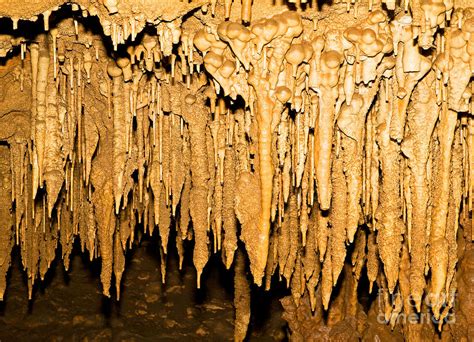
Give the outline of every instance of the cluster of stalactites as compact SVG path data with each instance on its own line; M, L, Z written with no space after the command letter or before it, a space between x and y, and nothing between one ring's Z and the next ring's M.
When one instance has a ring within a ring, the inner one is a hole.
M387 297L385 317L393 323L401 311L412 312L408 300L413 297L419 312L423 295L431 294L433 312L440 321L453 307L459 229L467 235L472 206L474 178L474 129L471 76L474 69L474 12L470 9L455 9L444 3L421 1L419 14L402 13L392 20L378 6L357 16L342 13L348 24L333 25L330 14L316 25L290 10L245 26L228 20L196 30L183 30L180 21L157 24L157 35L145 34L140 41L109 56L100 36L87 33L79 22L65 20L22 46L21 87L31 99L30 135L25 139L10 138L10 164L0 164L4 194L0 210L13 211L14 230L3 224L0 265L5 274L13 241L21 246L22 260L28 275L30 292L37 276L44 277L59 243L66 268L75 236L92 258L101 256L103 292L108 296L113 274L118 291L125 264L124 251L133 244L137 224L150 234L157 228L161 246L162 272L164 282L169 235L173 235L182 262L184 239L194 240L193 260L199 280L211 252L220 251L227 269L232 266L239 239L244 242L254 283L269 286L276 271L289 285L296 303L307 290L314 311L319 290L324 308L329 306L333 287L337 284L347 256L348 245L355 244L351 257L356 285L365 264L370 283L399 295L393 304ZM236 339L243 339L248 321L248 294L243 255L239 251L236 272L236 295L239 313ZM117 33L117 43L127 34ZM209 83L201 64L211 77ZM461 236L470 243L472 236Z
M286 12L255 22L248 27L229 21L199 31L194 38L195 47L203 53L203 65L211 75L219 92L235 100L240 95L254 120L249 134L254 145L255 164L250 175L241 174L236 187L245 194L260 193L251 217L238 210L242 197L237 196L236 213L242 225L241 239L245 242L254 281L259 285L265 274L269 286L270 277L277 269L291 287L295 302L307 289L314 309L316 304L315 289L320 285L323 307L328 308L332 289L337 283L346 258L347 245L355 242L357 252L353 258L354 276L358 279L366 261L369 282L398 296L395 304L387 297L385 318L394 323L399 313L422 310L422 300L426 294L434 316L441 321L453 309L456 286L457 241L459 226L464 227L462 239L471 242L472 236L469 230L472 210L473 168L472 121L472 81L474 57L474 18L472 8L454 10L451 3L421 1L390 20L383 10L374 8L354 22L347 16L349 25L343 27L321 20L314 31L296 12ZM409 304L412 297L416 308Z
M6 242L5 253L9 254L14 239L21 247L23 265L28 273L30 298L35 280L39 275L42 279L55 256L56 247L60 244L66 269L75 237L79 236L83 250L88 249L91 258L100 256L102 260L102 279L104 293L108 296L112 273L114 272L118 291L124 264L124 251L134 240L135 226L140 222L151 235L155 226L159 226L163 250L166 255L171 218L178 219L176 207L180 206L177 245L182 257L182 239L188 238L189 214L181 195L184 188L189 198L190 178L190 150L189 125L184 121L181 108L170 108L171 102L181 99L169 97L175 92L167 88L174 79L174 63L171 74L164 69L178 57L171 54L171 47L176 38L170 40L168 35L172 35L168 26L159 29L164 37L145 36L140 45L128 50L130 56L113 59L108 57L101 37L86 33L83 27L70 20L65 20L56 27L30 41L22 50L21 70L15 69L24 96L31 97L31 120L22 133L10 138L11 166L11 204L3 203L7 209L14 205L14 235L4 233ZM180 50L179 85L191 82L189 70L193 70L192 56ZM9 265L8 258L2 264L5 275ZM205 126L207 120L207 108L202 117ZM146 73L155 74L153 78L143 77Z

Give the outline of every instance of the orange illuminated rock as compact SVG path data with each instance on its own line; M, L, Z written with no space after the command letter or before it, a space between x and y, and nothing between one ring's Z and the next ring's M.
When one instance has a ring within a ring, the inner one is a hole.
M66 268L76 237L91 258L101 257L103 294L108 295L114 274L118 298L127 249L135 245L135 234L159 232L162 281L166 281L166 259L170 243L175 243L181 264L190 247L199 288L211 254L219 252L227 269L235 266L236 340L245 340L250 312L250 281L271 290L278 272L290 287L291 303L286 302L295 340L349 339L348 330L356 331L361 340L404 338L410 340L430 339L436 334L442 340L470 340L466 316L453 326L441 327L452 312L467 314L472 291L464 289L470 262L463 259L473 247L472 213L474 154L474 10L468 0L334 1L317 9L308 1L233 0L151 1L116 0L78 1L65 11L61 0L20 2L14 0L0 3L0 16L12 19L13 27L0 27L0 253L0 297L4 292L13 244L18 244L31 297L36 280L44 278L59 246ZM371 302L366 313L359 304L364 269L370 284L380 290L378 306ZM439 326L430 323L402 324L401 316L414 314L439 319ZM465 299L461 306L451 298L458 289ZM27 25L22 21L42 19L40 25ZM101 29L92 24L87 16L97 17ZM176 239L169 238L175 225ZM462 280L456 274L462 268Z

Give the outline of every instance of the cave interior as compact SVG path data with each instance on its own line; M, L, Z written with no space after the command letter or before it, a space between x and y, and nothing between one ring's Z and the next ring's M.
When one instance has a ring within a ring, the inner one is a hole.
M474 237L472 209L474 180L474 2L468 0L59 0L0 0L0 341L154 341L159 340L318 341L474 341Z

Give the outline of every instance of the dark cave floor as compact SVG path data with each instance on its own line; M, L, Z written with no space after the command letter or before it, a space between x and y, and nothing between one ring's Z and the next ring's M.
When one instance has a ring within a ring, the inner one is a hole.
M61 261L56 261L48 272L46 279L36 284L33 299L29 302L25 276L21 269L21 263L17 249L13 254L13 264L8 275L8 285L4 302L0 302L0 341L167 341L171 340L190 341L204 340L209 341L220 341L233 340L233 272L225 270L217 255L211 259L203 275L201 291L196 289L196 272L190 261L190 255L186 255L183 270L179 272L177 257L173 250L167 262L166 285L161 284L160 260L157 243L146 240L128 252L126 269L122 281L121 300L117 303L114 290L110 300L102 295L99 276L100 270L100 259L90 263L87 255L80 254L79 247L75 245L69 272L65 271ZM282 297L259 289L253 289L252 308L252 317L248 336L248 340L269 341L285 339L285 323L281 317L282 309L278 299ZM286 292L282 289L276 291L282 293Z

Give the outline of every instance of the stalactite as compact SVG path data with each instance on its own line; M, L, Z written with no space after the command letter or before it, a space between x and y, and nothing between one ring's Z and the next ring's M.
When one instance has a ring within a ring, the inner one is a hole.
M291 280L291 292L293 299L297 305L299 305L300 299L302 296L304 292L305 288L304 276L302 272L302 267L300 255L300 251L296 252L298 253L295 261L294 270Z
M166 194L162 191L159 200L160 204L159 211L160 211L159 218L159 223L158 223L162 248L164 253L167 254L168 242L170 230L171 219L171 215L170 208L166 204L165 198Z
M1 184L0 182L1 194L0 205L1 215L0 213L1 221L0 226L2 238L0 240L0 298L3 300L6 287L7 273L10 266L11 252L14 241L13 218L11 212L11 199L12 187L10 167L10 152L8 146L0 146L0 176Z
M65 269L68 270L70 261L69 259L73 248L74 237L73 226L73 222L71 213L66 206L59 206L57 209L57 219L59 227L60 241L63 261Z
M63 168L64 162L64 156L62 152L63 141L61 133L61 125L59 115L59 110L57 101L58 97L57 90L55 85L53 72L50 69L48 76L46 100L45 131L44 152L44 178L47 190L48 217L51 218L53 208L63 184L64 178L64 172Z
M436 95L433 87L434 79L433 73L422 80L413 95L412 99L417 99L408 110L408 114L407 123L409 131L402 145L402 151L408 159L408 164L411 173L410 184L410 188L413 206L411 221L411 229L409 226L407 237L408 243L408 247L411 257L410 276L411 292L417 305L419 311L422 294L425 283L424 277L426 246L428 233L427 230L427 207L429 196L427 173L427 165L430 148L430 141L437 118L438 118L439 108L436 102L428 100Z
M155 203L158 203L158 212L155 212L155 217L158 216L158 224L161 241L161 246L164 253L167 254L168 238L169 239L171 218L170 194L172 181L171 174L171 146L172 144L171 133L172 135L171 118L167 115L163 121L162 139L162 168L163 166L162 178L163 187L158 198L155 198Z
M186 172L189 168L189 150L185 141L182 135L180 126L181 118L177 116L171 128L171 168L172 196L171 203L173 216L176 216L176 208L177 208L181 197L186 175ZM148 121L148 117L144 119Z
M450 187L449 204L447 217L446 238L448 245L448 260L446 280L445 291L447 298L451 295L450 290L456 285L453 283L456 265L458 261L457 248L457 239L459 224L459 218L462 200L462 184L463 180L462 167L462 151L460 125L455 132L455 137L453 143L450 178ZM446 301L449 306L448 299Z
M241 225L241 233L240 238L245 244L251 264L253 259L258 258L258 246L259 242L258 235L258 227L257 218L260 211L260 194L258 184L258 180L254 173L247 172L241 172L237 180L235 200L235 213Z
M187 236L190 219L190 196L191 180L191 176L189 172L186 176L185 182L183 188L183 194L180 201L180 206L179 227L180 231L178 233L183 241Z
M118 301L120 298L120 290L122 275L125 269L125 257L121 242L119 231L114 234L114 248L113 253L114 257L113 264L114 270L113 270L115 278L116 294Z
M387 279L389 292L392 293L397 283L398 279L401 245L402 236L401 235L402 230L400 189L399 166L400 161L399 148L398 144L390 139L389 132L390 123L393 113L392 111L394 107L390 95L385 95L389 98L382 97L379 103L378 120L379 127L384 127L379 132L377 140L380 150L380 166L382 174L382 179L379 200L379 205L376 214L377 226L378 233L377 240L380 257L382 261ZM381 94L391 94L391 88L385 89L386 85L382 85Z
M125 140L126 136L125 112L123 104L123 95L121 89L122 86L120 78L122 74L121 70L112 60L107 68L107 72L113 79L112 100L113 98L113 121L114 133L113 135L114 139L113 146L114 150L113 159L114 193L115 211L118 212L123 194L124 182L124 173L126 158Z
M362 139L365 114L361 110L365 100L358 94L354 94L350 105L343 104L338 118L338 125L344 134L341 144L343 159L343 164L347 189L347 215L346 220L348 241L352 242L359 223L359 215L360 209L359 204L362 191ZM340 216L340 213L335 214Z
M209 257L208 244L208 184L209 180L208 157L205 140L206 134L205 135L208 113L204 103L205 99L204 96L199 97L189 94L184 99L183 115L189 126L191 150L191 165L190 163L192 186L190 192L190 212L193 224L194 236L195 242L193 259L198 275L198 288L200 284L200 277Z
M113 266L113 236L115 231L116 219L114 215L114 203L113 180L108 176L114 172L109 159L113 152L113 130L114 122L109 121L107 129L102 130L99 135L109 142L106 144L102 144L100 150L97 154L95 162L102 167L92 167L91 178L91 182L96 190L93 193L91 199L94 209L94 213L97 224L97 235L100 254L102 260L101 279L104 295L110 296L109 291L111 281Z
M433 195L433 208L431 220L430 242L429 253L429 263L432 270L432 279L431 290L433 294L434 305L433 308L435 316L439 317L439 310L442 303L440 297L445 286L447 273L448 261L448 243L445 236L446 232L448 211L449 185L451 162L451 154L457 118L456 113L451 110L447 109L445 104L440 115L439 137L440 141L440 152L439 169L435 179L437 186Z
M40 37L38 62L37 67L38 73L36 91L36 116L34 120L34 131L35 151L36 150L33 168L34 168L34 189L33 198L35 198L37 187L42 187L43 183L44 162L46 135L46 127L45 129L47 110L47 86L48 82L50 58L47 37L43 35Z
M214 243L213 244L214 253L221 249L222 237L222 228L223 212L222 214L223 206L223 185L219 179L221 178L219 174L220 172L220 166L214 171L217 171L215 176L216 178L213 183L215 184L213 193L212 212L212 221L211 225L213 230Z
M321 293L323 306L326 311L328 309L331 295L333 286L332 259L330 255L327 255L323 262L323 266L321 272ZM329 239L329 247L331 247L332 241L332 236Z
M331 269L333 286L335 286L338 280L339 275L343 268L346 255L346 251L345 244L347 232L347 216L346 212L348 209L346 205L347 197L347 188L343 170L343 159L336 157L333 163L331 177L334 198L330 214L330 224L331 222L330 237L328 246L329 250L325 257L331 259Z
M265 291L269 291L271 289L272 279L273 276L278 266L278 241L277 237L275 233L271 234L269 258L268 260L267 265L265 272Z
M303 271L306 282L306 288L309 294L310 298L310 303L312 311L314 312L316 305L316 287L319 283L320 279L321 266L318 257L317 238L316 234L317 226L317 222L315 222L315 215L312 215L307 234L307 242L304 249L304 253L302 257ZM315 208L314 211L319 210Z
M225 180L223 190L223 226L224 230L223 247L223 252L225 259L226 268L230 268L234 259L234 254L237 249L237 225L234 206L235 207L236 175L236 166L235 153L233 149L228 147L225 151L224 168L224 178Z
M287 246L288 254L286 260L284 264L284 268L280 270L285 278L288 286L289 286L292 275L295 269L295 265L297 261L297 257L299 253L299 229L298 218L297 203L296 194L292 193L289 200L287 217L284 219L288 221L288 234L287 238L289 241L289 245Z
M376 281L379 271L380 264L377 245L376 240L376 234L374 231L370 231L367 243L367 276L370 283L370 287L369 292L372 292L374 282Z

